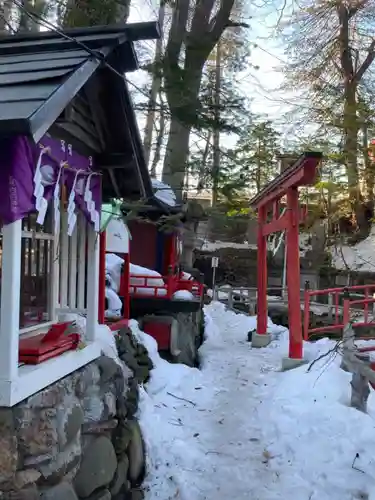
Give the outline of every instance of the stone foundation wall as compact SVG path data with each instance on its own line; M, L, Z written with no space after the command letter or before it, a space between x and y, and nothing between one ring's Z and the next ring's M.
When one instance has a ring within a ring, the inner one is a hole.
M177 319L179 333L178 340L178 347L181 351L180 354L175 361L193 367L198 365L198 350L203 340L202 326L203 322L202 310L194 313L180 313L176 315L176 321Z
M135 415L138 407L138 384L147 381L152 363L144 346L138 344L128 329L123 329L116 338L119 354L124 363L121 367L113 359L103 356L10 409L0 408L0 500L75 500L79 499L94 500L137 500L143 497L140 487L145 473L145 452L140 429Z

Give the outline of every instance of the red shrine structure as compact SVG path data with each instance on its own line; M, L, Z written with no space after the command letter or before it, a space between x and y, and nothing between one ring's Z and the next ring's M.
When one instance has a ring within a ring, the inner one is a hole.
M267 305L267 236L275 232L286 231L287 284L289 319L289 365L297 364L303 359L302 338L302 324L300 300L300 268L299 245L299 225L304 222L307 216L307 209L299 206L299 187L313 185L316 179L318 166L322 158L322 152L305 152L295 162L282 172L255 197L250 202L251 207L257 211L258 217L258 230L257 243L258 251L257 274L257 332L253 335L252 344L255 348L267 346L271 339L267 331L268 310ZM280 205L284 197L286 200L286 211L280 216Z

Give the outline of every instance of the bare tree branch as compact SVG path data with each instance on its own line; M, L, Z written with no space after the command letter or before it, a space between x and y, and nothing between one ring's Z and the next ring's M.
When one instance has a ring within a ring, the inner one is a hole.
M375 40L373 40L370 46L369 46L367 55L364 61L358 70L354 77L354 80L358 83L360 82L362 78L365 73L369 68L375 58Z

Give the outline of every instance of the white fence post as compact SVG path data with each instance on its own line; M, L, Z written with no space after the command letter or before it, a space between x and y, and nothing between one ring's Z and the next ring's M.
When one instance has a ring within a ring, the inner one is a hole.
M1 306L0 329L0 351L1 355L0 370L0 379L8 381L15 380L18 376L19 334L20 300L21 278L21 253L22 219L2 227L2 265L1 288Z
M228 306L231 308L233 308L233 289L231 286L228 291Z
M331 322L333 319L333 294L329 293L328 296L328 317Z
M99 253L100 241L99 234L95 232L92 224L87 224L87 235L88 249L87 253L88 257L87 270L87 311L86 334L87 340L94 341L98 323L98 308L99 302L98 298L99 294Z

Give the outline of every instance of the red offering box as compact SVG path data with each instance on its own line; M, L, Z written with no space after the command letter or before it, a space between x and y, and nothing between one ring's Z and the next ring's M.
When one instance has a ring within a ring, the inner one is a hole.
M143 323L143 331L155 339L157 343L159 350L170 350L171 332L171 326L170 324L154 322L151 320Z
M21 339L19 345L19 362L27 364L38 364L46 360L50 359L70 350L75 350L78 346L80 338L78 334L74 333L70 334L65 334L65 330L72 324L67 322L54 324L46 334L40 334L32 337Z

